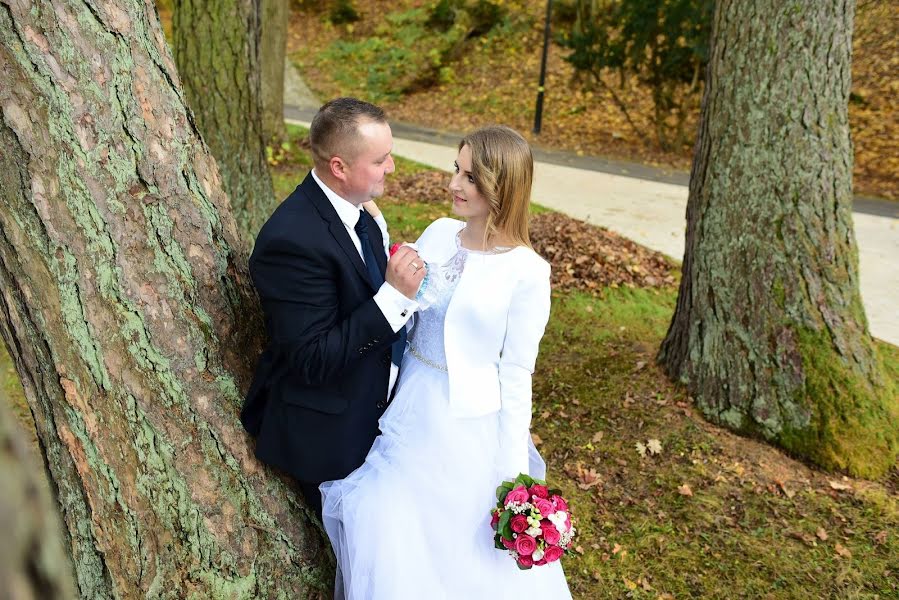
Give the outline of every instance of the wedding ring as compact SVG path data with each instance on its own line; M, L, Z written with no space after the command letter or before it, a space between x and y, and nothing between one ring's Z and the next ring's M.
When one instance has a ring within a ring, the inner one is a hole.
M421 266L416 263L414 261L410 263L410 267L411 265L416 273L421 267Z

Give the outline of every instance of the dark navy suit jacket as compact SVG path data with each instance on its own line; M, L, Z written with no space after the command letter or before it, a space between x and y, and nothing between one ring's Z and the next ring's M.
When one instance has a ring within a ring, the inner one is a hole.
M320 187L310 174L276 210L258 234L250 261L250 272L263 308L269 341L261 357L240 417L247 431L257 438L256 457L304 482L318 482L342 478L361 465L378 432L377 422L385 408L390 369L390 344L398 338L373 299L375 292L364 264L345 227ZM386 266L382 236L375 222L364 210L359 218L368 219L368 231L383 273Z

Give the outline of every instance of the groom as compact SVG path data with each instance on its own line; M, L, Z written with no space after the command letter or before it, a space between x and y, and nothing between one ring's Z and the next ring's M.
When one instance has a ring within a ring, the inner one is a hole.
M382 231L383 215L373 219L360 205L382 194L386 175L394 171L391 130L381 108L353 98L338 98L323 105L312 121L309 137L315 166L293 193L280 205L259 232L250 261L250 273L261 300L269 342L260 359L240 417L247 431L257 438L256 457L296 478L308 504L321 516L321 497L317 486L324 481L343 478L362 463L378 432L378 421L390 400L405 342L405 324L417 307L414 297L425 274L422 260L411 248L403 247L388 260Z

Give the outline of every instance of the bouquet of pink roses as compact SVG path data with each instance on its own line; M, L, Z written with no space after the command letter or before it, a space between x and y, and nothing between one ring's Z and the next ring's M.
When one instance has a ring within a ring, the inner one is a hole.
M505 481L496 489L497 505L491 512L492 516L491 525L495 532L495 548L508 550L520 569L529 569L533 566L539 566L558 560L570 549L575 532L567 502L561 495L560 491L547 489L545 481L535 479L525 474L519 474L514 481Z

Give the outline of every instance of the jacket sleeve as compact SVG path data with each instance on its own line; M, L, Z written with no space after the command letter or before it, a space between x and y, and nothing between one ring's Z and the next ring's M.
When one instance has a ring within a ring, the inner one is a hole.
M338 283L335 278L333 265L328 265L327 260L312 250L286 240L273 240L251 258L250 272L261 300L272 350L276 359L286 361L291 372L307 385L314 386L336 381L353 362L392 343L397 337L372 297L368 298L342 320L338 319Z
M538 268L530 269L514 290L507 319L506 332L499 364L501 407L499 415L499 441L500 445L499 472L504 477L513 478L519 474L528 472L528 444L532 405L532 378L539 347L550 314L550 266L541 259Z

